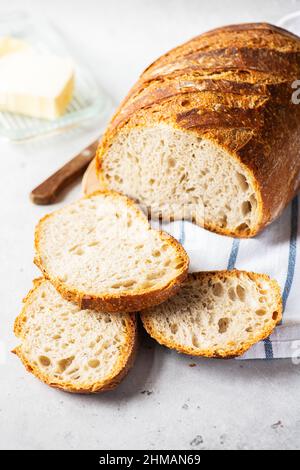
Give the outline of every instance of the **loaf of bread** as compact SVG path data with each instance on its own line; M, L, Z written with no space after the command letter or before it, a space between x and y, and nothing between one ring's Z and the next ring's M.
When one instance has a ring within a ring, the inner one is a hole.
M24 306L22 311L15 321L15 333L21 343L14 351L19 357L28 371L47 384L70 392L85 393L94 393L114 388L122 379L132 365L137 344L137 328L135 315L131 314L115 315L88 310L81 310L77 305L63 299L50 282L44 279L34 281L34 287L24 300Z
M227 358L241 355L255 343L269 336L282 317L282 304L279 286L276 281L272 280L266 275L234 270L233 271L203 272L190 274L179 293L170 300L159 306L142 312L142 321L149 334L161 344L183 353L199 356Z
M76 302L80 307L110 312L132 312L161 303L176 292L187 276L189 259L181 244L167 233L151 229L147 219L139 207L126 197L114 192L97 192L90 196L79 200L48 215L39 222L36 229L35 242L36 253L35 262L47 279L51 281L64 298Z
M96 163L100 187L113 189L128 195L140 203L150 208L154 217L161 216L166 219L189 219L208 229L222 234L240 237L250 237L255 235L280 214L299 188L300 150L300 106L292 102L292 83L300 77L300 41L298 37L280 28L263 23L227 26L210 31L170 51L147 68L121 105L112 120L98 148Z

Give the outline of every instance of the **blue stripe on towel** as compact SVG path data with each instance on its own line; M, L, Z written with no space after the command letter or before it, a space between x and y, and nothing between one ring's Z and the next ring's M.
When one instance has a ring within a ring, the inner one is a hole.
M291 223L290 238L289 251L288 266L287 275L282 297L283 305L283 310L285 309L288 297L292 286L295 269L296 257L297 240L298 224L298 195L292 200L291 215Z
M240 244L240 240L238 239L233 239L232 247L231 250L228 262L227 269L230 270L234 269L235 266L238 253Z
M286 306L287 301L292 285L294 276L296 259L297 236L298 228L298 195L292 200L291 213L291 217L290 240L289 247L288 266L286 279L282 297L283 307L284 311ZM273 359L273 350L272 343L269 337L264 340L265 353L267 359Z
M273 348L272 343L269 337L265 339L264 340L264 344L266 359L272 359L274 358L273 353Z

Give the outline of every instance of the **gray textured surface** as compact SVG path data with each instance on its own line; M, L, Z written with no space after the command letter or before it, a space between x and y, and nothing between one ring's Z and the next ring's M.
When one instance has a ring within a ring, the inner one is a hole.
M145 339L139 353L135 367L117 391L100 396L74 396L50 389L25 372L18 360L9 351L16 343L12 330L13 321L21 306L21 299L30 287L32 278L39 274L32 264L33 227L36 221L50 209L31 205L27 196L32 187L94 138L97 134L97 128L87 127L58 137L19 145L0 142L1 157L0 194L2 220L1 231L0 273L1 279L0 378L0 448L56 449L133 449L171 448L178 449L227 448L231 449L300 448L300 413L299 408L300 366L288 361L253 361L249 362L209 360L195 360L164 349ZM299 1L194 1L145 1L54 0L47 2L13 0L10 5L43 12L57 23L74 46L82 51L102 83L117 101L123 97L142 69L160 53L202 31L226 23L257 20L277 21L282 15L300 8ZM67 196L68 201L80 192L78 186Z

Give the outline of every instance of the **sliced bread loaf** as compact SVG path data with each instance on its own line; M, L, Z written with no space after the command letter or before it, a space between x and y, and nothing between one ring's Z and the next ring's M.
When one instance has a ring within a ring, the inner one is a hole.
M117 193L108 191L95 193L55 212L43 218L37 226L35 240L36 253L35 262L42 271L45 277L51 281L64 298L75 302L84 308L113 312L132 312L161 303L176 292L188 274L188 257L182 246L172 237L166 233L151 229L146 217L133 201Z
M241 237L252 237L276 218L299 190L300 152L299 130L300 124L300 107L292 103L293 83L300 75L300 38L271 24L254 23L228 26L205 33L168 52L148 67L123 101L102 138L97 154L97 171L100 188L119 191L150 207L153 215L169 218L194 220L198 224L219 233Z
M163 305L142 312L142 322L148 333L161 344L183 353L199 356L228 358L241 355L255 343L269 335L282 317L282 304L279 286L276 281L272 280L266 275L234 270L215 272L202 272L190 274L179 293Z
M25 299L25 303L22 311L15 321L15 334L21 339L21 345L14 350L28 370L41 380L47 384L70 392L85 393L98 392L114 388L125 375L132 364L136 347L136 320L134 314L126 314L115 316L90 310L82 310L75 304L62 299L59 294L50 282L44 279L35 280L34 287Z

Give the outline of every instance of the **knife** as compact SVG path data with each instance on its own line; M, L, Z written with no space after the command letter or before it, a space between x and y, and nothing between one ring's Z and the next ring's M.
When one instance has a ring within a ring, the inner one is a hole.
M40 205L46 205L55 203L60 193L72 183L80 176L82 175L95 156L99 140L96 140L68 162L35 188L30 194L30 198L33 203Z

